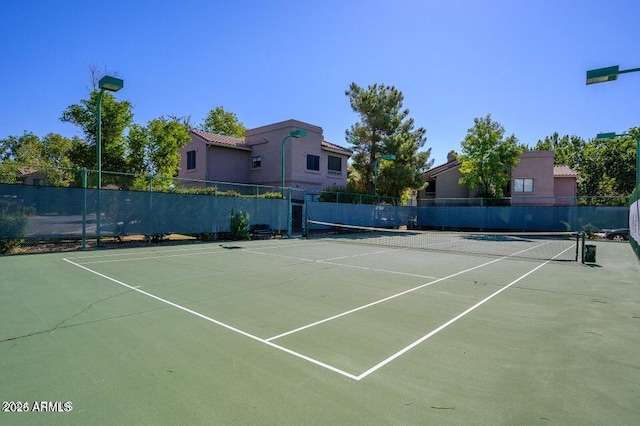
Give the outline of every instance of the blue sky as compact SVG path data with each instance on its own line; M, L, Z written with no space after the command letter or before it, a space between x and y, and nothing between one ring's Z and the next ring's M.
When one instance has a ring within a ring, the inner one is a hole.
M474 118L490 115L523 143L531 145L554 132L590 138L603 131L624 131L640 125L640 73L620 76L618 82L585 86L585 70L619 64L622 69L640 67L640 2L636 0L484 0L340 0L236 0L230 1L183 0L179 1L3 0L0 10L0 138L29 131L41 136L53 131L69 137L80 133L75 126L58 121L64 108L87 97L90 86L88 67L93 65L125 80L125 87L115 96L133 102L134 122L142 124L164 115L191 116L193 123L201 123L208 111L220 105L237 116L249 128L293 118L323 127L325 139L347 147L343 132L358 120L344 93L352 81L363 87L375 83L393 85L404 93L405 104L417 126L427 128L427 143L437 164L446 161L447 151L458 149Z

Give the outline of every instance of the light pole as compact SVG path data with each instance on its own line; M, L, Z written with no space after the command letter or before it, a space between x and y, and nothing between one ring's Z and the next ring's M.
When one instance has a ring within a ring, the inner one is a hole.
M387 155L385 155L376 159L374 162L373 167L374 189L374 204L377 198L377 174L378 164L380 160L395 160L397 155L391 154Z
M636 178L635 185L637 188L640 184L640 137L630 133L617 134L613 132L608 133L601 133L597 134L596 139L611 139L617 137L625 137L629 136L634 138L636 142Z
M640 68L636 68L624 70L619 70L619 65L613 66L591 70L588 70L586 74L586 85L601 83L617 80L618 75L627 73L636 72L640 71Z
M288 135L283 138L281 148L281 185L282 197L285 198L285 143L287 139L292 138L301 138L306 136L307 132L301 129L292 130ZM289 192L287 212L287 237L290 238L292 232L291 228L292 228L291 220L292 216L292 207L291 192Z
M101 189L101 173L102 169L101 164L101 112L102 98L105 90L116 92L122 89L124 83L122 79L109 76L104 76L99 80L98 85L100 89L97 100L96 119L96 138L97 160L98 181L97 184L98 189Z
M96 233L98 246L100 244L100 233L101 211L101 174L102 170L101 159L101 114L102 98L105 90L116 92L122 88L124 84L124 80L109 76L104 76L99 80L98 84L100 91L98 95L96 111L96 146L97 168L98 176L97 185L98 191L97 198L96 221Z
M290 132L282 141L281 150L282 154L281 159L281 189L283 198L284 198L285 182L285 143L287 139L292 138L301 138L306 136L307 132L301 129L297 129Z

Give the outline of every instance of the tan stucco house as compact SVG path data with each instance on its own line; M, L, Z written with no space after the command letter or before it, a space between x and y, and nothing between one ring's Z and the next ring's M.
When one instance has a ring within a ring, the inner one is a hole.
M303 129L307 136L297 139L289 137L285 143L285 186L312 191L319 191L326 187L347 185L347 161L353 151L324 140L323 128L293 119L285 121L247 130L243 139L209 133L198 130L191 130L191 141L180 152L180 169L178 177L184 179L230 182L265 185L279 187L281 183L282 140L295 130Z
M519 158L518 164L510 171L510 183L506 193L511 205L570 205L574 203L577 192L577 182L578 174L568 166L554 165L554 153L550 151L530 151L522 154ZM424 179L428 184L426 188L420 191L418 195L419 205L431 204L434 200L475 198L478 192L458 183L461 177L460 165L452 151L447 158L447 163L435 167L424 173Z

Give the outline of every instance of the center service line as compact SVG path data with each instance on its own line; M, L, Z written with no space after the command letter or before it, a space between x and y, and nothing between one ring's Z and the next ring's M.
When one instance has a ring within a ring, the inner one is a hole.
M335 367L276 344L251 334L190 309L147 292L98 272L63 257L63 260L79 268L108 280L156 300L208 321L244 336L299 358L354 380L358 380L355 375L349 373Z

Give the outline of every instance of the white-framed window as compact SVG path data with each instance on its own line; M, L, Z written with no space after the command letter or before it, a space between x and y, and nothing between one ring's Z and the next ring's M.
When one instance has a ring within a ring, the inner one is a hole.
M337 176L341 176L342 174L342 159L339 157L337 157L329 155L328 158L328 174L330 175Z
M513 191L515 193L529 193L533 192L534 184L534 178L514 178Z
M307 170L319 171L320 169L320 157L316 155L307 154Z
M190 150L192 151L187 151L187 170L192 170L196 168L196 151L194 150Z
M252 159L251 167L255 169L256 168L261 168L261 164L262 158L261 156L253 156Z

